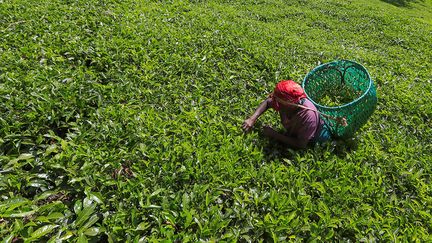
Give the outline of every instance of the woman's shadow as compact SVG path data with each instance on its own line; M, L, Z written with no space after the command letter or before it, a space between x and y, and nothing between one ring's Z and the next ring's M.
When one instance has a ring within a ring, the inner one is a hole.
M256 128L259 128L258 135L260 139L257 145L262 148L262 150L265 156L265 160L268 162L276 160L283 161L287 160L291 160L295 157L307 153L314 153L319 156L320 153L326 153L330 152L341 158L345 158L346 154L351 153L358 148L358 143L359 139L355 136L351 138L345 139L332 139L331 141L321 144L310 145L305 149L293 149L282 143L269 138L263 134L262 124L256 124Z
M385 2L386 2L395 6L402 7L407 7L411 4L409 3L415 2L413 3L418 2L424 2L424 0L381 0Z

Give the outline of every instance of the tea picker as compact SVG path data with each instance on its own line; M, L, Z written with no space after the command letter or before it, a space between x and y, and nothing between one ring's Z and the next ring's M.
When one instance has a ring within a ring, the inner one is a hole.
M246 132L250 131L259 117L270 107L279 112L282 124L286 131L282 134L267 126L263 129L264 135L284 143L293 148L304 148L310 145L326 142L333 138L340 138L345 139L353 136L356 131L366 122L376 108L377 100L375 88L368 72L363 66L352 61L340 60L318 66L308 73L303 81L302 86L291 80L283 80L279 82L268 98L261 103L252 116L245 120L242 127Z
M252 128L258 118L270 107L279 112L282 125L285 129L285 133L280 133L268 126L264 126L263 133L270 138L284 143L293 148L305 148L309 145L319 142L329 141L331 137L329 129L321 118L314 104L310 101L300 85L291 80L283 80L276 84L274 91L270 94L268 98L261 103L252 116L245 120L242 128L247 132Z

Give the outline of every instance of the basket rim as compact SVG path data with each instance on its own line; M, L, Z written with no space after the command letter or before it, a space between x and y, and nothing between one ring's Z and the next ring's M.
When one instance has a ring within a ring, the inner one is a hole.
M369 93L370 90L373 84L373 80L372 80L368 71L364 66L357 62L350 60L345 59L341 59L339 60L335 60L331 62L325 63L318 66L317 66L310 71L308 73L304 78L302 83L302 87L308 99L316 106L329 110L333 110L337 109L344 108L351 105L356 103ZM363 68L366 73L369 80L369 84L368 88L364 91L362 95L350 102L342 105L336 106L328 106L322 105L314 101L307 93L305 87L308 81L308 77L312 75L316 70L320 69L325 66L327 66L334 63L341 62L339 61L349 62L358 65Z

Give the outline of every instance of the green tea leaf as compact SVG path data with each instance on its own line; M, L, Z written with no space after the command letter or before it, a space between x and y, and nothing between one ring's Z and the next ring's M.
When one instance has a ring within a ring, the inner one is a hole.
M141 222L137 227L136 230L140 230L143 231L149 228L150 226L150 224L149 223L144 221L145 222Z
M74 208L73 208L75 213L77 214L80 213L81 209L82 211L82 204L81 200L77 200L76 202L75 200Z
M62 235L59 239L61 241L63 241L69 239L75 235L70 231L66 231L66 233Z
M86 229L90 227L94 224L99 220L99 217L96 215L92 215L89 219L81 228L82 229Z
M34 214L37 210L33 210L29 211L16 213L9 213L1 215L1 217L19 218L22 218L30 216Z
M88 236L94 236L98 235L100 231L98 227L93 227L91 228L90 228L84 231L84 234Z
M30 202L28 199L19 197L14 198L8 199L0 203L0 212L6 212L11 211L15 209L24 205L28 205Z
M78 243L87 243L88 241L87 237L83 234L82 234L78 237L77 242Z
M49 214L45 217L49 220L53 220L54 218L54 220L59 219L64 217L64 215L62 213L58 212L53 212Z
M11 233L10 235L4 238L2 242L7 243L11 243L14 238L15 235L13 234L15 233Z
M51 233L55 228L60 227L57 225L46 225L39 228L31 234L31 239L34 240L38 239L47 234Z
M89 219L90 215L92 215L94 212L96 207L97 206L92 204L88 204L77 214L77 218L75 222L74 222L77 227L80 227L85 221Z
M23 153L22 155L21 153L17 159L18 161L32 159L30 158L34 158L35 157L31 154L27 153Z

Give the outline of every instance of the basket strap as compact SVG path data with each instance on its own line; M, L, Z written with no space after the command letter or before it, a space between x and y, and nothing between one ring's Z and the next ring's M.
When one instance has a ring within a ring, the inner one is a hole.
M287 101L280 98L276 96L271 93L269 97L270 97L277 100L276 101L285 105L287 105L294 106L299 108L313 111L319 114L328 119L334 120L335 121L339 124L344 127L349 126L345 117L336 117L325 114L317 110L310 108L306 106L293 103Z
M325 114L315 109L310 108L302 105L291 103L291 105L296 107L313 111L321 115L326 118L336 121L339 124L345 127L346 125L347 127L347 121L345 117L336 117Z
M276 99L277 101L278 102L283 104L292 106L313 111L323 116L324 117L335 121L342 126L345 127L348 125L345 117L336 117L325 114L315 109L310 108L303 105L293 103L283 100L280 98L276 96L272 95L272 97Z

